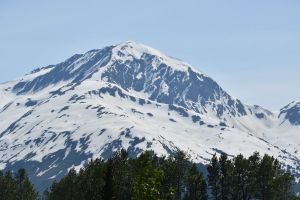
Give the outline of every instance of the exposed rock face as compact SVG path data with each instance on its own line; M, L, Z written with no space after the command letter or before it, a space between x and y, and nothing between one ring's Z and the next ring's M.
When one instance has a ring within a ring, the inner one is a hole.
M273 155L277 157L297 175L300 155L298 146L300 139L297 135L300 122L299 103L292 103L282 109L278 115L259 106L249 106L232 97L219 86L214 80L190 65L180 60L167 56L160 52L144 45L133 42L126 42L118 45L75 55L61 63L37 69L31 73L17 80L1 84L0 89L0 169L8 169L12 170L22 167L27 168L32 179L41 190L48 186L51 182L64 176L71 167L79 168L90 158L101 157L105 159L110 157L117 149L126 148L133 157L145 150L153 150L159 154L170 154L178 149L186 150L196 162L206 164L214 153L224 152L231 156L241 153L249 155L256 151Z

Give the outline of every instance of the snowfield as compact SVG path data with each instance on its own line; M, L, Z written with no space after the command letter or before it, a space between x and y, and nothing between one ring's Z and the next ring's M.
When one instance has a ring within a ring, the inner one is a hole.
M61 63L38 69L23 77L0 85L0 169L16 169L20 167L26 167L34 183L43 189L56 179L60 179L72 167L78 169L85 164L88 159L100 157L105 159L121 148L127 149L132 157L138 155L145 150L152 150L161 155L167 155L179 149L187 151L195 162L207 164L214 153L226 152L231 157L241 153L249 157L255 150L263 154L267 153L276 157L299 178L300 140L300 103L294 102L277 112L272 112L259 106L246 105L228 94L212 79L187 63L171 57L144 45L130 41L117 45L76 55Z

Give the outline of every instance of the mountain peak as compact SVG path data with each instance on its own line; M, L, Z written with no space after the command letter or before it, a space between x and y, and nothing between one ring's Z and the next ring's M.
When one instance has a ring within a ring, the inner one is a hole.
M113 55L115 55L115 58L118 59L123 60L129 58L127 57L132 57L136 59L144 59L146 55L147 55L155 56L154 63L155 61L157 65L158 64L164 63L173 69L179 71L188 71L188 69L191 69L196 72L200 74L203 74L200 70L195 68L186 62L180 59L169 56L162 52L144 44L133 41L126 41L117 45L113 48Z
M300 125L300 102L296 102L294 101L292 102L280 110L279 118L281 116L283 116L285 120L287 120L293 125Z
M128 91L133 91L142 93L147 95L151 100L167 104L175 104L194 111L198 113L204 113L211 109L219 118L227 114L231 116L241 116L246 115L245 106L239 101L233 98L222 89L214 80L200 72L187 63L175 58L170 57L159 51L145 45L132 41L127 41L117 45L105 47L98 50L93 50L83 54L77 54L68 59L63 62L43 70L30 79L23 79L12 87L12 91L17 94L35 93L49 87L58 86L61 88L55 93L62 93L62 88L73 88L82 84L87 80L105 82L114 84Z
M151 47L144 44L133 41L126 41L121 43L120 43L115 46L115 49L123 51L126 51L132 53L134 55L139 55L143 53L146 53L159 56L166 56L163 53Z
M299 140L297 136L300 129L300 105L295 102L281 110L281 116L277 119L273 113L259 106L249 106L232 97L211 78L197 71L190 65L178 59L173 58L145 45L132 41L127 41L120 44L90 51L83 54L77 54L58 64L40 68L25 76L15 81L0 85L0 169L14 170L21 166L28 167L30 176L41 181L35 183L41 187L46 186L50 181L59 179L66 174L71 167L79 168L84 165L85 161L96 157L109 158L116 150L126 148L131 156L135 156L146 150L152 150L159 154L170 154L179 149L189 152L194 160L206 165L213 154L223 152L233 156L239 153L249 154L256 150L263 154L268 153L277 157L300 176L299 165L300 161ZM280 126L284 121L291 122Z

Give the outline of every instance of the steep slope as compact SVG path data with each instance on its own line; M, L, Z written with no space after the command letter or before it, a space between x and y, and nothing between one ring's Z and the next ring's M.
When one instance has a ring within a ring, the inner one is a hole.
M280 131L298 131L297 123L281 125L282 118L291 119L288 108L282 109L279 119L276 114L258 106L249 106L230 96L212 79L183 61L168 56L147 46L130 41L118 45L90 51L84 54L75 55L61 63L34 70L33 72L17 80L5 83L0 85L0 169L16 169L24 166L28 169L33 180L42 189L48 186L50 182L61 177L66 174L69 168L82 166L88 159L98 157L108 158L115 151L121 148L126 148L132 157L144 150L153 150L159 154L169 154L179 148L190 153L196 162L206 164L214 153L224 152L231 156L241 153L249 155L255 151L266 153L279 157L282 162L297 174L300 155L296 151L299 147L294 143L286 148L290 141L286 137L278 135Z
M294 126L300 125L300 102L292 102L280 110L279 118L283 118L283 124L286 120L287 121L292 125L296 125Z
M51 85L63 82L68 83L74 87L81 84L85 79L98 80L103 80L110 83L114 83L126 90L130 90L145 93L150 100L170 104L176 104L203 114L207 112L207 109L212 110L220 117L227 113L232 116L241 116L246 114L245 108L241 102L232 98L212 79L194 69L192 66L179 60L169 57L151 48L134 42L127 42L113 47L107 47L103 49L90 51L83 55L75 55L68 59L64 62L57 65L55 67L51 66L34 71L34 73L51 69L50 71L31 80L22 80L12 87L12 91L17 94L25 94L29 92L37 92Z

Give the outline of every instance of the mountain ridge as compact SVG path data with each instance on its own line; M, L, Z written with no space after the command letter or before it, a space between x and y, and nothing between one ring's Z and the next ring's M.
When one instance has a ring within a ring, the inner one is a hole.
M30 167L29 173L34 182L42 185L41 189L49 186L49 182L60 179L72 167L80 168L88 159L96 157L108 158L113 152L121 148L127 149L131 156L135 156L146 150L153 150L160 155L170 154L178 149L186 150L197 163L207 164L208 160L215 153L224 152L232 156L241 153L249 155L256 151L273 155L279 158L281 162L298 176L300 172L298 168L300 162L299 141L296 136L300 128L298 121L300 106L296 102L283 108L279 115L259 106L246 105L239 100L232 97L217 84L213 79L181 60L172 58L158 51L144 45L131 41L90 51L84 54L77 54L56 65L51 65L34 70L31 74L26 75L17 80L0 84L0 169L16 169L21 166ZM284 131L285 137L281 136Z

